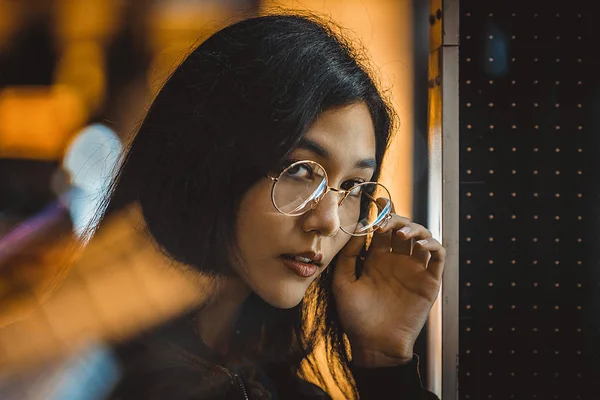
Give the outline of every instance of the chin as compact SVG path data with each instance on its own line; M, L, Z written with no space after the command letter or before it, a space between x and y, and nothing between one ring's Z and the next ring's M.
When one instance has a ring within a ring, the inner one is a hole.
M303 297L299 297L301 298L291 299L285 299L274 304L270 304L277 308L282 309L290 309L298 305L302 301Z
M289 309L294 307L298 305L303 299L306 292L306 288L304 287L301 288L296 287L292 288L283 288L279 291L271 291L267 293L265 292L256 291L255 293L271 306L281 309Z

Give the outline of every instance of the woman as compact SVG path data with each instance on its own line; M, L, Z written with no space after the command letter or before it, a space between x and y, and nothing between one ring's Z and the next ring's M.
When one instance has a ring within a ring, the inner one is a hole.
M376 182L392 128L392 113L358 56L343 39L313 17L274 15L247 19L219 31L197 47L175 71L156 98L129 149L115 185L113 199L138 201L150 236L170 258L215 280L210 298L198 309L117 348L124 376L112 396L116 399L325 399L339 389L345 398L436 398L421 387L413 346L440 288L445 251L425 228L395 214L388 192ZM328 385L313 353L324 347L327 365L336 383Z

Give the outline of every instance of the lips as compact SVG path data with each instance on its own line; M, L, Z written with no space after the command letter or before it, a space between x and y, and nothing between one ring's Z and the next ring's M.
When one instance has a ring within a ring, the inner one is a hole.
M322 254L311 251L307 252L283 254L282 257L304 263L318 265L316 266L321 266L321 262L323 258Z
M302 252L304 253L287 254L283 254L281 258L286 266L293 272L300 277L307 278L313 276L321 265L322 255L314 252Z

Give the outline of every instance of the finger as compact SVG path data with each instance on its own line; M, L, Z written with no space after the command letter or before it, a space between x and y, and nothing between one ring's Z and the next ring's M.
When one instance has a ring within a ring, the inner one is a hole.
M414 245L414 241L433 237L432 236L431 232L422 225L414 223L411 223L394 232L392 239L392 250L394 253L409 254L413 253L407 251L410 247L411 251Z
M389 229L390 225L393 225L392 221L388 219L384 224L375 230L372 236L371 242L369 246L369 252L389 252L391 244L391 235ZM381 207L386 206L386 200L381 198L377 198L376 203ZM390 207L393 208L393 202Z
M353 259L360 255L360 252L366 241L367 236L352 236L345 246L341 250L338 257L343 259L345 258L349 258Z
M432 233L428 229L421 225L413 222L411 222L395 232L395 236L404 239L412 238L418 240L432 238Z
M428 270L437 280L441 280L444 272L446 256L446 251L444 247L440 243L436 241L439 247L436 249L431 251L431 258L428 265Z
M373 234L369 248L369 252L389 252L391 247L391 231L384 231L378 228Z
M422 239L431 238L432 236L431 232L422 225L414 223L409 223L409 224L394 232L392 236L392 242L391 244L392 252L400 254L412 254L414 240L418 240Z
M432 238L424 239L415 242L415 248L413 252L413 256L416 257L427 266L427 270L438 280L440 280L443 274L446 255L446 252L443 246L436 240Z
M389 235L389 238L387 242L381 244L381 251L393 252L399 254L411 255L412 241L409 237L408 240L402 240L405 238L395 239L394 237L397 230L410 225L411 221L409 218L400 216L392 212L391 218L385 226L381 229L379 233ZM393 210L393 203L392 208Z
M392 214L386 225L374 232L371 247L368 251L386 252L388 253L394 249L392 240L395 232L399 229L410 224L410 219L394 214ZM410 254L411 243L410 238L407 243L401 244L399 243L394 251L398 251L404 254Z
M431 255L429 248L431 245L428 239L424 239L415 241L413 250L412 255L413 259L423 266L423 268L427 268L428 262L430 261Z
M391 239L391 247L390 251L396 254L412 255L412 253L414 240L411 238L406 239L402 237L398 237L394 232Z
M336 265L336 269L338 272L348 276L355 277L356 271L356 259L360 256L361 250L365 244L367 236L353 236L348 242L342 249L338 255L338 257Z

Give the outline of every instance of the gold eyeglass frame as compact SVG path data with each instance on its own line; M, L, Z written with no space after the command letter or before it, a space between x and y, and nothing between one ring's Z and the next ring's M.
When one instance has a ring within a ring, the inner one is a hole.
M392 202L389 190L383 184L376 182L362 182L354 186L347 190L340 189L329 186L329 182L327 173L324 167L315 161L307 160L303 160L294 162L283 169L277 177L266 176L274 182L271 189L271 200L274 207L282 214L290 216L300 216L315 208L329 191L335 192L341 194L341 199L337 202L339 207L348 194L358 187L369 184L375 184L382 187L388 193L388 202L381 209L382 213L371 226L368 230L358 233L349 233L340 226L341 231L352 236L364 236L369 234L384 226L387 221L392 218L391 211ZM311 206L300 213L290 213L282 211L277 205L275 201L275 185L280 179L282 174L289 169L299 164L312 164L322 169L325 179L313 193L317 195L312 195L299 206L296 208L305 208L308 203L312 202ZM376 199L369 195L372 201L379 207Z

